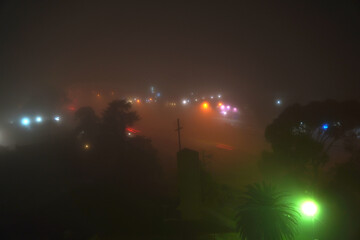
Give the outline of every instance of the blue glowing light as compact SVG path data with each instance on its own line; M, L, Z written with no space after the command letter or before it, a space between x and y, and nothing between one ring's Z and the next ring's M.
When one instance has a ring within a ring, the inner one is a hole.
M279 105L281 104L281 100L276 100L276 104Z
M21 119L21 124L24 126L29 126L31 122L29 118L25 117Z
M35 120L37 123L41 123L43 120L41 116L37 116L35 119Z
M328 124L323 124L322 127L323 130L327 130L329 128Z
M60 117L59 116L55 116L54 119L55 121L59 122L60 121Z
M159 93L157 93L156 96L159 97L162 95Z

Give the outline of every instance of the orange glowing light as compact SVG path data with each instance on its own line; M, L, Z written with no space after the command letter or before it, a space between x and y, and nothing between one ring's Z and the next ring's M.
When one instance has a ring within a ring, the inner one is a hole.
M97 97L100 97L100 93L97 93Z
M223 105L220 101L218 104L219 107Z
M202 105L202 108L206 110L207 109L209 108L209 104L206 102L205 101Z
M89 144L85 144L84 147L85 151L86 150L90 149L90 145Z
M140 103L140 100L138 99L135 101L138 103Z

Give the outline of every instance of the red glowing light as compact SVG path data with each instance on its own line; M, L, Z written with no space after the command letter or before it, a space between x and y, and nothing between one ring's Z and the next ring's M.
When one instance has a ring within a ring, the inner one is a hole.
M126 127L126 131L130 132L135 134L140 132L141 131L133 128L128 127L127 129Z
M69 105L68 110L73 111L77 110L76 109L74 106L70 106Z

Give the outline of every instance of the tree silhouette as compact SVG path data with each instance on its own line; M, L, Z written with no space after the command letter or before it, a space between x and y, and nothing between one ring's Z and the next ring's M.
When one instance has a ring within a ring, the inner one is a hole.
M82 138L84 140L94 140L95 136L98 134L99 130L99 126L100 120L93 109L90 107L80 107L75 113L75 120L78 121L77 126L75 130L78 135L78 137Z
M271 144L272 152L264 152L261 164L263 169L271 168L272 164L294 172L304 172L310 170L316 180L320 168L328 162L328 154L333 145L340 140L345 138L360 126L360 104L355 101L349 101L339 102L331 100L320 102L313 102L304 106L297 104L291 106L284 110L265 130L265 138Z
M25 144L18 145L13 149L0 149L0 185L3 195L3 207L0 212L0 223L4 230L0 232L0 239L37 239L41 238L62 239L64 235L69 236L73 235L71 239L87 239L96 234L120 233L126 235L158 233L161 225L161 207L162 181L161 168L158 163L157 154L150 140L142 136L135 136L131 138L124 138L124 132L126 127L134 123L138 118L136 113L131 111L130 105L123 101L115 101L109 104L102 117L98 117L91 107L80 108L75 114L76 126L67 123L42 125L36 129L44 131L39 141L30 141ZM38 131L26 131L29 136L33 138L38 135ZM90 148L84 148L84 143L89 143Z
M125 136L125 130L127 126L131 126L140 119L136 112L130 110L132 105L124 100L115 100L110 102L108 106L105 110L102 115L102 119L103 129L108 135L112 135L119 136L123 139Z
M237 228L241 238L248 240L260 240L258 239L269 240L294 239L297 231L298 220L299 214L292 205L286 201L287 195L283 192L277 190L274 186L264 183L260 184L247 185L245 193L244 191L243 201L239 208L236 216Z

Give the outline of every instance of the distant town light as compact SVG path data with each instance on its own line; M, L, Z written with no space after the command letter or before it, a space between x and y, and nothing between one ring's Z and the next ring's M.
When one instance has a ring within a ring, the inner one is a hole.
M29 118L25 117L21 119L21 124L24 126L29 126L31 122Z
M43 120L41 116L37 116L35 119L35 120L37 123L41 123Z
M327 130L329 128L328 124L323 124L322 127L323 130Z
M207 102L203 102L205 103L202 103L202 107L205 111L206 110L209 108L209 104Z
M61 120L60 116L55 116L54 119L57 123L58 122Z

